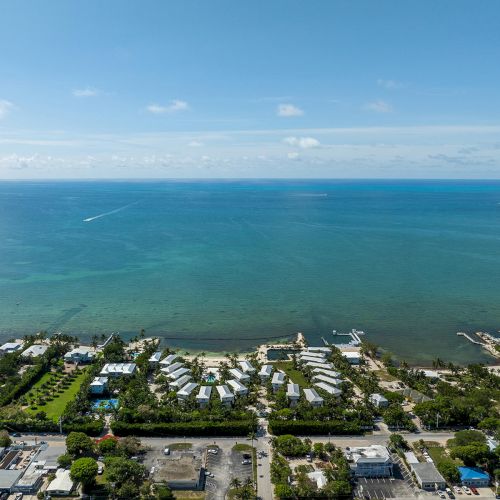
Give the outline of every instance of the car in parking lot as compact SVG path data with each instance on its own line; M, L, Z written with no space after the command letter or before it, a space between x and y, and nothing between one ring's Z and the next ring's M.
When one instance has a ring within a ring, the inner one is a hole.
M479 492L475 487L471 486L470 489L474 495L479 495Z
M437 493L440 498L445 499L446 497L445 493L443 491L439 490L438 489Z
M103 470L104 470L102 465L99 465L98 468L98 472L97 470L98 475L102 475L103 474Z
M466 486L463 486L462 488L467 495L471 495L472 493L470 489Z
M445 490L448 495L449 498L451 499L455 499L455 496L450 488L446 488L446 490Z
M170 448L168 447L166 447L163 452L165 456L166 455L170 455Z

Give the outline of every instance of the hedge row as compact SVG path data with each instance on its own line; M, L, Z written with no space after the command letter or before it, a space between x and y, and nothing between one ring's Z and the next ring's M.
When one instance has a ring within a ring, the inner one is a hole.
M360 423L340 421L316 421L294 420L285 421L279 420L269 420L269 430L272 434L277 435L289 434L294 435L325 435L329 434L344 435L363 434L363 429Z
M0 397L0 406L4 406L10 403L29 390L42 376L49 369L49 363L46 361L35 365L26 371L23 375L19 383L11 387L4 392L3 389Z
M44 433L42 432L55 433L59 433L60 428L58 424L49 420L41 420L29 422L20 422L9 420L0 421L0 429L4 428L10 431ZM102 433L104 426L103 420L95 420L87 422L63 424L63 433L67 434L72 431L83 432L91 436L97 436Z
M209 422L202 421L198 422L158 423L130 423L115 421L111 423L111 427L115 435L122 436L132 435L141 436L245 436L252 432L256 432L256 424L250 420L245 421Z

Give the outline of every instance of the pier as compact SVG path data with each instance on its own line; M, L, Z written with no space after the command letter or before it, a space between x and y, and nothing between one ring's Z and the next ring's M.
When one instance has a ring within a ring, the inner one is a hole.
M484 345L483 343L473 339L473 338L466 333L464 332L457 332L458 337L459 336L463 336L464 337L472 343L478 345L482 346Z

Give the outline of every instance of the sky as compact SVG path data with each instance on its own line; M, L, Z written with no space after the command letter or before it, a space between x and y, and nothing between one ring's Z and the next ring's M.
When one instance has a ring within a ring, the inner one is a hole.
M139 1L65 0L0 0L0 179L165 178L500 178L500 3L496 0L422 0L418 1L366 0L253 0L249 2L229 0L143 0Z

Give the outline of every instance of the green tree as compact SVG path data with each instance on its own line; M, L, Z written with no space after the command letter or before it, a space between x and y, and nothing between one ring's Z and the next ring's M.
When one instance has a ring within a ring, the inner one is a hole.
M451 457L461 459L465 465L469 466L473 466L479 463L481 463L487 460L490 454L489 447L485 444L474 443L467 445L454 447L451 451Z
M95 482L95 480L98 470L98 466L96 460L92 458L88 457L83 457L75 460L71 466L70 472L70 476L73 481L81 483L84 489L86 490L92 486Z
M138 485L131 481L127 481L117 486L115 497L120 500L126 500L138 498L140 497L140 493Z
M171 500L175 498L175 497L171 490L166 486L157 486L155 491L155 495L157 500Z
M296 497L293 490L288 484L284 483L278 483L275 487L274 492L276 497L277 497L281 500L288 500L296 498Z
M63 468L66 468L70 466L72 462L72 457L67 453L64 454L59 456L57 460L59 466Z
M389 439L390 446L396 449L400 449L404 451L409 450L409 446L407 441L405 440L401 434L395 434L397 433L391 434L391 435Z
M1 432L0 430L0 447L4 447L6 448L10 446L12 442L12 441L7 431L6 430L2 430Z
M115 438L108 438L104 439L98 443L97 447L100 454L105 456L109 455L113 455L117 453L118 449L118 444Z
M73 457L78 457L86 455L91 455L94 451L94 443L92 439L83 432L70 432L66 439L66 446L67 452Z
M453 462L445 460L438 463L437 468L439 472L440 472L447 482L455 484L460 482L461 478L459 471L457 467Z
M109 483L114 483L118 485L122 484L126 482L131 482L138 486L141 483L144 476L145 470L144 466L134 461L121 457L111 457L106 459L106 478Z

